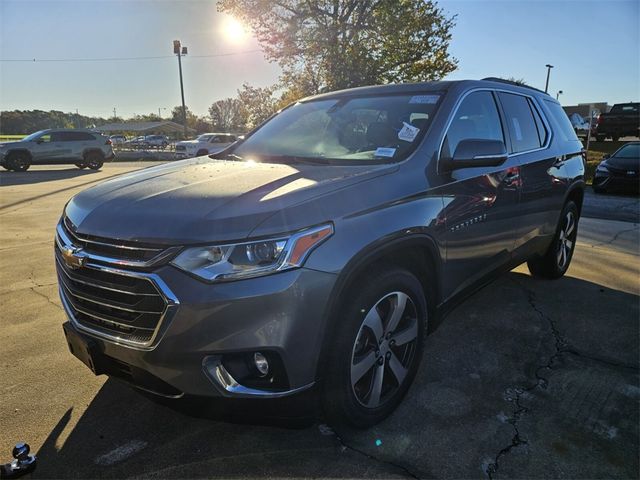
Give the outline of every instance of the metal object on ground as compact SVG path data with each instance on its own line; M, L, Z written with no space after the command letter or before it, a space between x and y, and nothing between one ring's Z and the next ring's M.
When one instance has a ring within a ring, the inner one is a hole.
M21 477L34 471L37 465L37 460L35 455L30 455L30 446L24 442L20 442L13 447L12 454L14 460L10 463L0 466L0 479L12 479Z

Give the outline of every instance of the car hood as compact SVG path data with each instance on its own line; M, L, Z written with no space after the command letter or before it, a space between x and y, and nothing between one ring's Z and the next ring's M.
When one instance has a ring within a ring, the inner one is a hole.
M640 170L640 159L636 158L630 158L610 157L603 162L607 165L617 169L631 170L636 171Z
M148 168L107 181L81 192L71 199L65 209L66 215L76 228L78 233L107 238L158 244L186 244L235 240L246 238L261 222L277 213L305 202L316 201L336 190L396 170L396 165L330 166L274 164L213 160L207 157L194 159Z

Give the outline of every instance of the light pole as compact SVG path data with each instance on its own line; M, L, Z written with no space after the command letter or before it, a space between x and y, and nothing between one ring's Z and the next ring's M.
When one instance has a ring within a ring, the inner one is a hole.
M187 47L181 46L181 42L178 40L173 40L173 52L177 55L178 59L179 73L181 94L182 104L182 111L184 134L184 138L188 137L187 136L186 109L184 96L183 79L181 63L181 55L187 55L188 51Z
M548 89L550 74L551 69L555 67L554 66L549 64L546 65L547 70L547 74L545 88L545 93L548 93Z
M562 90L559 90L556 95L556 100L558 100L560 95L564 93L563 92Z
M162 119L161 110L167 110L167 108L165 107L158 107L158 116L161 120Z

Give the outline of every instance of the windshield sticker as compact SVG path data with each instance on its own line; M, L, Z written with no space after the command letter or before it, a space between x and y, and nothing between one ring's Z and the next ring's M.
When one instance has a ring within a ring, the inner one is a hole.
M382 147L378 147L375 151L375 156L384 157L392 157L395 155L396 149L394 148Z
M411 104L436 104L439 98L439 95L415 95L417 96L412 96L409 102Z
M418 134L420 129L409 124L403 121L403 128L399 131L398 136L399 139L404 141L411 142L415 139Z

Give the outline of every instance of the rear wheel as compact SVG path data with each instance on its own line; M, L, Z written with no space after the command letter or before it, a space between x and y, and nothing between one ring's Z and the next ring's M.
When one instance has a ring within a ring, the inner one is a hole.
M90 152L85 155L85 160L84 164L89 168L93 170L98 170L102 167L104 162L103 158L101 154L97 152Z
M324 373L323 402L325 412L330 420L363 428L376 424L392 413L402 400L414 378L422 355L427 317L427 305L422 286L415 276L406 270L393 267L385 270L378 270L366 277L343 303L336 328Z
M544 256L530 259L527 263L529 270L532 275L544 278L555 279L562 277L566 272L569 267L575 247L579 217L578 209L576 205L573 201L568 201L565 205L562 211L560 221L554 238L552 242Z
M8 169L18 172L26 171L30 167L31 163L31 158L27 153L21 152L13 152L15 153L10 153L6 161Z
M87 168L87 165L83 163L77 163L75 164L79 169L83 169Z
M619 141L619 137L620 139L619 135L612 135L612 141L615 142Z

